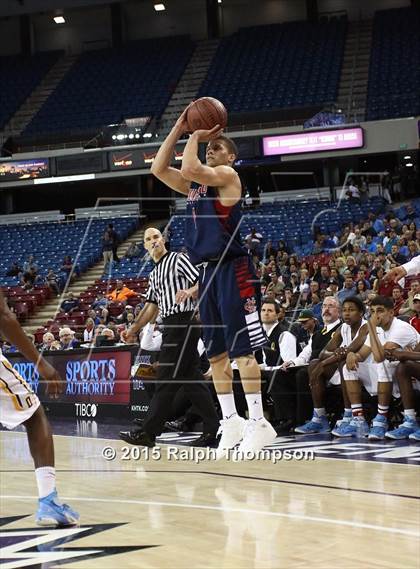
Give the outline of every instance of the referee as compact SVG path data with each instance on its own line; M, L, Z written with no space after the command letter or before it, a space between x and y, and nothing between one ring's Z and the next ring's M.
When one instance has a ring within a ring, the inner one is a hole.
M127 332L126 339L128 343L136 343L139 330L160 313L164 325L161 350L159 360L156 389L151 401L148 412L141 428L120 432L120 438L131 444L151 447L155 446L155 438L161 434L165 422L170 416L174 395L183 383L186 396L190 399L203 419L203 435L191 444L206 446L215 442L219 421L210 393L205 384L200 367L200 361L197 349L200 332L198 323L194 316L194 297L198 287L198 272L184 253L167 252L161 232L155 228L148 228L144 235L144 245L156 265L150 274L145 306Z

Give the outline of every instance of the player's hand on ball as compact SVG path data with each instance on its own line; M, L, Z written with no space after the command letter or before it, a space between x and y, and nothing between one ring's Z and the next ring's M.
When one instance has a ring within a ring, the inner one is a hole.
M217 124L210 130L197 130L191 135L198 139L198 142L207 142L211 140L215 139L223 133L223 130L219 124Z
M188 132L189 130L187 119L187 112L189 108L193 103L190 103L184 110L178 119L175 124L175 126L179 131L182 134Z
M47 381L46 388L46 394L53 398L58 398L64 387L63 382L57 370L44 360L41 360L38 365L38 371L40 375L43 379Z

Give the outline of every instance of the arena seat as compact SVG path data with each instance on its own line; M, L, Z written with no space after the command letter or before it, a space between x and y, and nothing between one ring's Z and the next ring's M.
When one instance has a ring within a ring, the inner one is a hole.
M258 111L288 107L310 106L335 101L337 97L347 26L346 20L335 20L323 23L296 22L243 28L233 35L222 39L210 66L208 73L200 89L200 96L212 96L221 100L231 112Z
M0 57L1 89L0 122L0 129L3 128L13 115L19 108L63 53L62 51L50 51L30 56L16 55Z
M124 118L133 117L158 117L162 114L191 55L195 45L188 36L177 36L169 38L162 38L131 42L118 49L99 50L82 54L26 128L24 135L40 133L85 131L89 129L99 128L108 124L121 123Z
M0 226L0 242L5 243L13 243L13 247L5 248L0 263L0 278L3 291L8 299L9 304L14 307L20 320L25 319L39 307L43 305L51 295L51 291L45 283L45 278L48 271L51 267L59 277L63 285L68 275L59 271L65 255L70 255L74 262L80 250L77 265L82 273L101 259L102 252L102 244L101 239L107 225L112 223L123 241L138 227L138 218L123 218L121 219L93 219L87 232L88 220L78 221L70 223L38 223L22 225L14 225ZM17 262L21 267L30 255L34 255L41 281L29 292L20 286L18 277L7 277L6 273L13 262Z
M376 12L374 20L373 37L369 71L369 79L367 103L367 120L375 120L420 115L420 10L415 8L400 8Z

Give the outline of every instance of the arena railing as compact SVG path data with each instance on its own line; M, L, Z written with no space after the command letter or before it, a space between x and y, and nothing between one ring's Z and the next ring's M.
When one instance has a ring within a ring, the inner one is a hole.
M75 219L78 220L82 219L99 218L135 217L138 218L140 214L139 203L126 203L128 204L123 204L107 206L103 206L92 208L75 208Z
M65 215L58 210L50 210L52 211L40 212L31 212L14 214L0 215L0 225L9 225L13 224L30 223L53 222L62 221L65 219Z

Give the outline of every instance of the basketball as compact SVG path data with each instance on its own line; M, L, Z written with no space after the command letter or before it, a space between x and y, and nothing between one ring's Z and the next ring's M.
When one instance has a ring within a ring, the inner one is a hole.
M227 112L225 107L222 102L212 97L202 97L193 102L187 112L187 122L189 131L193 132L197 130L209 130L218 124L219 124L221 128L225 128L227 124Z

